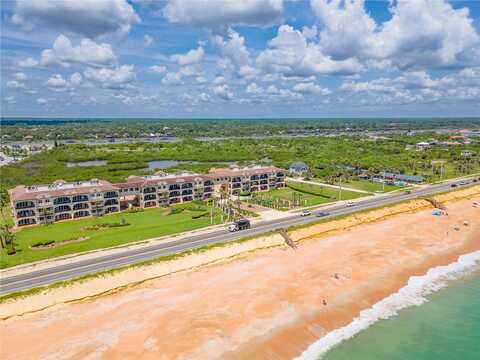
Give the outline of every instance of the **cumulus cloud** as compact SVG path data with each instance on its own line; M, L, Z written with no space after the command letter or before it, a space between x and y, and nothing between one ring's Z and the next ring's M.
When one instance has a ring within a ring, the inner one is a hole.
M47 82L47 86L51 88L57 89L61 88L65 88L67 84L67 82L60 74L56 74L48 79Z
M37 98L36 101L37 104L40 105L47 105L48 103L47 99L43 98Z
M35 67L39 65L39 62L36 60L30 57L29 58L22 60L18 61L18 66L24 68L28 68Z
M124 88L129 84L136 80L136 74L134 70L134 65L123 65L113 68L89 68L84 71L84 75L86 79L99 83L106 88L116 89L120 89Z
M312 82L303 82L305 83L300 83L296 84L293 88L293 90L302 93L311 93L319 95L327 95L331 94L331 91L327 88L323 88L319 85Z
M9 80L11 81L7 81L6 84L7 88L14 89L26 89L26 88L25 84L16 80Z
M212 90L214 94L221 98L225 100L231 100L233 97L233 92L231 91L230 90L227 84L224 84L220 85L214 86Z
M301 94L290 90L289 89L279 88L275 85L272 84L265 88L258 85L254 82L249 84L246 88L246 93L256 95L264 99L272 100L287 99L292 99L297 100L303 98Z
M52 76L47 80L46 84L50 89L55 90L59 90L68 89L72 90L77 87L81 85L83 79L80 73L77 72L72 74L68 80L64 78L61 74L56 74Z
M314 42L308 42L303 33L288 25L280 26L276 37L269 41L268 48L261 52L257 57L256 62L258 66L268 72L277 73L293 76L307 76L317 74L353 74L364 70L364 66L355 58L351 58L337 61L322 53L320 46Z
M390 9L392 18L378 25L366 11L363 0L311 0L311 5L321 25L319 45L322 51L336 60L355 58L371 62L371 65L394 66L400 69L423 68L445 68L480 63L480 39L466 8L454 9L446 0L400 0L392 3Z
M196 49L193 49L184 54L177 54L170 56L171 60L176 62L180 65L187 65L197 63L201 61L204 55L204 50L202 46L200 46Z
M167 70L168 69L164 66L158 65L154 65L150 67L149 66L149 71L154 73L161 74L165 73Z
M213 41L216 46L220 49L221 53L232 61L237 67L248 66L250 63L250 54L245 44L245 38L232 29L228 29L227 37L223 37L219 35L214 36Z
M248 0L236 1L214 0L169 0L160 12L169 22L173 23L203 26L210 28L236 25L259 26L268 26L279 22L283 14L283 0Z
M123 35L128 33L133 25L140 22L140 19L131 5L125 0L93 0L71 1L45 0L17 0L15 9L15 13L11 19L14 23L30 30L35 27L48 26L56 30L61 29L71 32L81 34L91 38L108 33L118 33Z
M102 43L98 44L91 40L86 38L82 39L78 46L73 46L69 38L62 34L61 33L55 40L51 49L46 49L42 51L41 56L40 63L45 66L60 64L76 63L92 65L102 65L114 63L117 60L110 45L106 43Z

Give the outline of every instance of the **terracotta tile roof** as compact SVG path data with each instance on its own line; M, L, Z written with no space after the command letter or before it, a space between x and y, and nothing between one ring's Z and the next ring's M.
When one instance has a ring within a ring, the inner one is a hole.
M239 168L230 169L224 168L214 168L210 170L210 174L217 176L223 177L242 176L248 176L267 173L281 172L285 173L286 171L282 169L272 166L268 166L266 167Z
M90 181L74 183L69 183L57 181L51 186L47 185L31 186L27 187L23 185L20 185L8 191L11 201L34 200L45 197L50 197L67 196L92 193L93 192L102 192L116 189L110 182L102 180Z

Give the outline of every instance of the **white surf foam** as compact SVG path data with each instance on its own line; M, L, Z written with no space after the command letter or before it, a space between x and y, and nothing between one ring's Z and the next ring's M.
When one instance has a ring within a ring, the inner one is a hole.
M294 360L310 360L317 359L342 342L351 338L380 320L389 318L396 315L399 310L412 306L417 306L427 301L426 296L446 286L448 282L459 278L477 269L480 264L480 250L475 252L463 255L455 262L445 266L440 266L430 269L424 276L412 276L406 285L397 292L375 304L369 309L361 311L358 317L354 318L351 323L341 328L332 331L311 345L298 357Z

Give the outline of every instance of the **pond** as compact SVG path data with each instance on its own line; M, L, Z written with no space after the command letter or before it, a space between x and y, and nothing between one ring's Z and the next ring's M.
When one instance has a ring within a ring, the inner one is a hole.
M67 162L66 166L68 167L66 168L77 167L89 167L102 166L107 165L107 161L105 160L91 160L91 161L71 162Z

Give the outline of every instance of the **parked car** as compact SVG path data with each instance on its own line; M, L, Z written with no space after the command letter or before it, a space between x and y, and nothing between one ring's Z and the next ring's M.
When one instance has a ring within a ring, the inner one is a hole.
M327 212L319 212L314 215L317 217L323 217L328 216L331 214Z
M308 210L305 210L299 215L303 217L304 216L308 216L312 214L312 212Z

